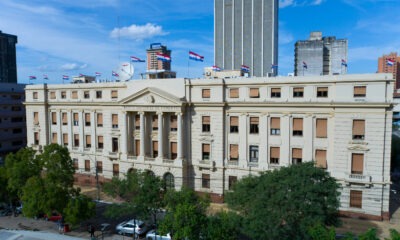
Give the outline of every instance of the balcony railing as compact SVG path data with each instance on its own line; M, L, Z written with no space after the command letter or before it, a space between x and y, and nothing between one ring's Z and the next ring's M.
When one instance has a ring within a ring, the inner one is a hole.
M360 174L349 173L346 177L346 181L350 182L351 183L362 183L367 184L371 182L371 176L369 175Z

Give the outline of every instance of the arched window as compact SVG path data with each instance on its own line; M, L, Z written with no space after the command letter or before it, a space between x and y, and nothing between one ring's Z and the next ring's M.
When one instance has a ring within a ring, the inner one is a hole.
M151 176L155 176L155 173L154 172L150 170L146 170L145 172L146 174Z
M174 180L174 176L170 173L168 172L164 175L165 189L174 189L175 187Z

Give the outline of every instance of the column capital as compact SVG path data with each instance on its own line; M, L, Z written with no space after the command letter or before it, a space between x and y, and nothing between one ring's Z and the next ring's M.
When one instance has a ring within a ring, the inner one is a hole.
M138 111L137 113L141 115L144 115L146 113L143 111Z
M175 115L178 116L182 116L184 114L181 112L175 112Z
M163 115L165 113L161 111L157 111L156 114L159 115Z

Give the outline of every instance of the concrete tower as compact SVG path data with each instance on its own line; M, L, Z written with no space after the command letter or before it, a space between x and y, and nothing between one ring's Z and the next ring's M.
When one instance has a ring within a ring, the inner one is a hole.
M0 30L0 83L17 83L17 77L16 56L16 50L17 36L3 33Z

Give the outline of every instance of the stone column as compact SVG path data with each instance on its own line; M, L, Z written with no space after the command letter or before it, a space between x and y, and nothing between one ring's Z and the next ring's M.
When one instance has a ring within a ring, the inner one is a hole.
M124 111L121 113L123 114L122 119L122 123L119 127L120 132L121 136L121 154L126 155L127 153L127 138L128 134L127 133L128 129L127 122L127 113L128 112Z
M177 159L181 160L183 157L183 143L182 121L183 114L181 113L177 113L177 125L178 129L177 134Z
M84 116L84 112L85 111L81 110L79 112L79 119L80 123L78 124L79 128L79 151L83 152L84 148L86 143L85 144L86 139L84 134L85 120Z
M139 112L140 116L140 156L145 156L145 113L143 112Z
M164 157L163 148L164 143L163 142L163 130L164 132L163 125L163 112L157 112L158 116L158 158L162 158L161 159Z
M91 139L92 137L91 141L92 141L91 151L95 152L96 155L97 143L98 145L97 132L97 117L95 109L90 112L91 116Z
M74 122L73 117L73 112L70 110L68 110L67 116L68 118L69 116L67 125L68 127L68 149L71 151L73 144L73 120Z
M59 109L57 112L58 116L58 122L57 120L58 128L58 137L57 135L58 139L57 140L59 145L63 146L62 139L63 136L61 135L63 134L62 129L62 113Z

